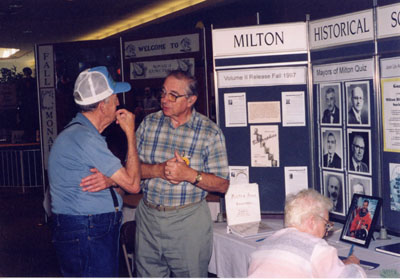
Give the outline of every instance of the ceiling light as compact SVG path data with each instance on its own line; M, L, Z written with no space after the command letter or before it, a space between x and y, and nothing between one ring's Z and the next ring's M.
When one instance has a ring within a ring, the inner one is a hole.
M162 17L184 9L201 3L208 0L172 0L167 2L163 1L160 3L150 6L139 11L136 11L129 16L123 20L118 21L91 33L80 37L75 40L79 40L98 40L106 38L113 35L127 30L137 26L141 25Z
M8 58L13 55L19 51L19 49L9 48L0 48L0 58Z

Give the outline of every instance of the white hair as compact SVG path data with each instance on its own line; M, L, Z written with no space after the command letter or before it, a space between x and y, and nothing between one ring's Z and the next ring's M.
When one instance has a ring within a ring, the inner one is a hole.
M299 192L295 195L290 195L286 198L284 214L285 214L284 219L285 227L302 227L303 223L309 216L314 215L318 215L322 217L325 211L329 211L332 209L333 205L331 200L313 189L304 189Z

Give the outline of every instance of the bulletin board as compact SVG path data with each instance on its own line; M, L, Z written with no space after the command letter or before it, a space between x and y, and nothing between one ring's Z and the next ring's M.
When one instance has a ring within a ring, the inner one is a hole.
M248 169L248 182L259 184L260 205L262 213L283 213L286 192L296 186L305 188L312 187L312 176L310 135L309 118L310 110L309 103L307 62L308 58L305 22L279 25L267 25L228 29L213 30L213 49L215 70L217 115L217 121L225 136L230 169ZM289 179L293 179L300 183L290 183Z
M318 141L318 145L314 152L317 164L316 179L320 192L332 200L333 208L331 212L336 219L345 220L354 193L379 196L380 192L380 152L375 147L380 144L377 111L377 99L375 78L375 55L373 9L332 18L328 18L310 22L310 40L313 87L314 119L314 136ZM348 24L350 32L336 33L336 36L326 37L320 31L332 26L344 26ZM357 33L353 28L357 26Z
M382 128L382 194L383 201L382 210L383 224L390 232L400 234L400 195L400 126L400 122L398 115L400 112L400 50L400 22L399 18L400 12L400 3L392 5L387 5L377 8L378 20L377 36L378 38L377 42L379 57L380 82L381 100Z

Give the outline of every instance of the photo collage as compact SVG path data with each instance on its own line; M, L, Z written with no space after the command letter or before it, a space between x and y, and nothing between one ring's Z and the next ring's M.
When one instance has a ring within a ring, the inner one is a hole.
M344 216L347 214L347 209L351 202L353 194L372 195L371 121L370 84L368 80L362 80L358 81L339 82L329 83L319 83L319 101L319 149L321 176L321 190L325 196L329 197L333 203L333 213Z

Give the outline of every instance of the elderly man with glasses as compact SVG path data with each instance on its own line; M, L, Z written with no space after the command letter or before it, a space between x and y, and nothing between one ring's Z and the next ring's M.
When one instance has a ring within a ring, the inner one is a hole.
M334 278L345 277L349 278L366 277L364 270L359 265L359 259L353 255L342 261L338 257L336 248L332 247L323 239L333 227L333 223L329 222L329 212L332 208L332 202L327 198L312 189L301 190L298 194L288 196L285 204L284 221L285 228L278 231L264 240L263 244L252 254L249 269L249 277L277 277L318 278L327 277Z
M136 261L136 268L138 277L208 277L208 264L211 257L213 232L209 208L205 199L208 192L215 192L226 193L229 184L228 177L228 166L224 135L217 125L196 111L193 107L198 98L197 83L193 77L182 71L173 71L165 79L160 97L162 110L149 115L143 120L136 133L138 151L141 162L143 198L139 204L136 213L136 220L137 224L135 253Z
M355 124L359 125L364 124L368 124L368 113L364 107L364 96L363 89L359 86L355 86L351 92L351 101L352 105L348 113L348 123L351 124Z
M365 149L365 143L364 138L360 135L355 135L353 139L352 145L351 148L352 154L350 162L350 169L351 171L362 172L368 172L369 170L367 164L362 161L364 157Z

